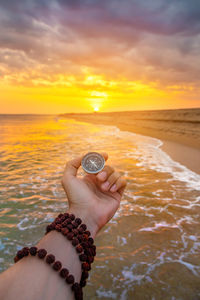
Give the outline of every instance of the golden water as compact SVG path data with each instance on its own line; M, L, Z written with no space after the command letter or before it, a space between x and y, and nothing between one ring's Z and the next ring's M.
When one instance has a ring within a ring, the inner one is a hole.
M59 213L66 210L67 202L63 191L60 182L65 162L75 156L92 150L108 152L109 158L108 163L112 165L127 178L128 185L119 210L114 217L99 234L96 239L97 255L85 292L85 299L142 299L161 300L200 299L200 176L192 172L172 160L160 149L161 141L127 132L121 132L115 127L93 125L65 119L59 119L53 116L0 116L0 251L0 271L6 270L13 262L13 258L17 250L26 245L33 245L43 236L46 225ZM78 176L82 175L81 169Z

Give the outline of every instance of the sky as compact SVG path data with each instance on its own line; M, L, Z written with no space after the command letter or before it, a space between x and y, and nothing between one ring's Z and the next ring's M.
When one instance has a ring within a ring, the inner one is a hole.
M55 113L105 111L117 111L200 107L200 0L77 0L24 0L18 1L0 0L0 113Z

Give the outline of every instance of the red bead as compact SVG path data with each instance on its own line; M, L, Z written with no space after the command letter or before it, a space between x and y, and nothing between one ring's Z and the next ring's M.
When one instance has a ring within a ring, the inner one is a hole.
M60 276L63 278L66 278L67 277L69 273L68 269L64 268L62 268L60 272Z
M41 260L42 259L46 256L47 252L45 249L39 249L38 252L38 256Z
M55 256L52 254L48 254L46 257L46 261L48 264L52 264L55 260Z
M66 237L67 237L68 240L72 240L74 236L73 232L69 232Z
M66 282L69 284L73 284L74 282L74 276L72 275L68 275L66 279Z
M31 247L29 250L30 254L33 256L35 256L37 253L37 247Z
M83 249L81 245L77 245L79 246L76 246L76 250L79 254L80 253L84 250Z
M81 260L83 262L87 260L87 256L84 254L83 254L79 255L80 262Z
M72 243L72 244L74 247L78 245L79 244L79 240L77 238L73 238Z
M56 261L53 265L53 269L56 271L59 271L62 267L62 263L60 261Z

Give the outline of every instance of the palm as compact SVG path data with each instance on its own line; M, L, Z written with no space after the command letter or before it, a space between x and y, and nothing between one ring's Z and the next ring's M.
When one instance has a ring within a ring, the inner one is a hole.
M95 214L102 220L102 223L105 223L109 221L115 213L118 208L120 203L121 195L117 192L114 193L110 192L103 191L100 189L100 185L95 175L86 175L82 178L74 177L68 185L67 191L68 199L70 199L70 204L73 205L78 206L85 210L86 208L89 212L91 210ZM101 227L105 224L100 224Z

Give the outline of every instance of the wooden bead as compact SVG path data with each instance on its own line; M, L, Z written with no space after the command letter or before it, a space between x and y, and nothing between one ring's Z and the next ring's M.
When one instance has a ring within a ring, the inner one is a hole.
M82 265L82 269L88 271L92 268L90 266L87 262L83 262Z
M88 278L89 276L88 270L87 272L85 269L82 273L81 280L84 280Z
M55 271L59 271L61 269L62 265L63 264L59 261L57 261L53 264L53 268Z
M82 224L81 223L80 228L83 228L84 232L87 228L86 224Z
M29 253L33 256L35 256L37 253L37 247L32 247L29 249Z
M74 236L73 232L69 232L66 237L67 237L68 240L72 240Z
M63 278L66 278L67 277L69 273L68 269L64 268L62 268L60 272L60 276Z
M75 219L75 215L74 214L70 214L69 217L72 221Z
M89 237L88 239L88 243L91 245L93 245L94 241L92 237Z
M47 252L45 249L39 249L37 255L38 253L38 257L41 259L42 259L46 256Z
M69 213L64 213L63 215L67 218L69 218Z
M23 256L28 256L29 254L29 248L28 247L24 247L21 251L23 252Z
M72 243L72 244L74 247L78 245L79 244L79 240L77 238L73 238Z
M79 255L79 257L80 261L85 262L87 260L87 256L84 254L83 254Z
M74 282L74 276L72 275L68 275L66 279L66 282L69 284L73 284Z
M63 216L62 212L61 214L58 215L58 218L64 217Z
M75 221L79 226L82 222L83 221L79 218L76 218Z
M79 253L81 253L83 250L82 246L79 244L80 245L76 246L76 251Z
M63 235L67 236L67 235L69 232L70 231L66 228L62 228L61 231Z
M55 227L56 230L60 232L62 228L62 225L61 224L57 224Z
M55 259L55 256L52 254L48 254L46 257L46 261L49 265L50 264L54 263Z
M66 227L71 231L73 229L73 225L72 224L68 224Z

